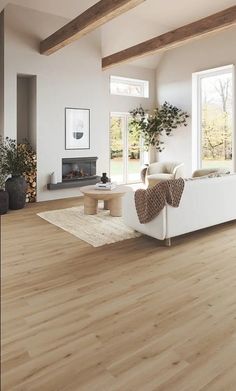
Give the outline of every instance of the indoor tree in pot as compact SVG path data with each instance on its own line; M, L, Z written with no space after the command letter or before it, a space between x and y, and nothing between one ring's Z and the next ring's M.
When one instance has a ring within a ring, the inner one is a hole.
M151 146L156 148L160 153L164 148L164 143L161 139L161 136L163 136L163 132L168 136L172 135L173 130L177 128L182 125L187 126L187 119L189 116L187 113L176 107L167 102L166 102L159 108L155 109L151 112L144 110L141 106L131 111L130 113L132 117L131 123L132 127L140 132L140 134L144 141L144 146L147 151Z
M6 182L5 187L9 195L9 207L14 210L23 208L26 202L26 198L27 184L24 177L24 174L32 169L30 161L28 159L28 149L32 149L27 141L25 144L17 144L16 140L11 139L7 137L5 140L1 139L0 145L0 149L2 164L2 170L3 174L8 176L11 175Z

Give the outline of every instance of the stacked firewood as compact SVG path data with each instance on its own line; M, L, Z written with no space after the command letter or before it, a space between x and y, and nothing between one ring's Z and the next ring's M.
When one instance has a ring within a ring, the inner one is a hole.
M36 172L32 173L24 176L27 182L28 186L26 196L26 202L29 203L36 202L36 198L37 194L36 189L37 191L36 184L37 184L36 179Z
M25 174L25 178L28 185L26 196L26 202L29 203L36 202L37 190L37 171L36 167L37 163L36 158L36 154L34 153L30 154L29 153L31 160L32 168L31 172Z

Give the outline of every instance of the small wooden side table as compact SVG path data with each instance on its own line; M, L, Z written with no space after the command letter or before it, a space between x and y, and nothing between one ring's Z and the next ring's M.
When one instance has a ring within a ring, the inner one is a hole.
M122 198L127 191L132 191L132 188L124 185L121 185L112 190L99 190L94 187L96 186L89 186L81 187L80 190L84 195L84 213L88 215L92 215L97 214L98 206L98 201L103 199L104 203L104 209L110 210L110 215L114 217L118 217L122 216Z

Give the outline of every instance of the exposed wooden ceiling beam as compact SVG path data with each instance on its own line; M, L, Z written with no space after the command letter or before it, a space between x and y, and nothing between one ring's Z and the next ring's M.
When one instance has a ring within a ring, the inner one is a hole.
M236 24L236 5L215 14L176 29L141 43L116 53L103 58L102 61L102 67L104 70L113 66L139 58L145 56L153 54L179 46L190 40L195 39L216 31L221 30Z
M40 53L42 54L49 55L55 52L65 46L76 40L114 18L124 13L140 4L147 0L101 0L95 4L80 15L47 38L40 43Z

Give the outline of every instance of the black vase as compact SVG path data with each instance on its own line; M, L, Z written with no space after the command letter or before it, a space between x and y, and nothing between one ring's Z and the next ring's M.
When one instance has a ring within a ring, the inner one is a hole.
M8 192L1 189L0 190L0 215L6 214L8 210L9 206L9 197Z
M106 173L102 173L101 182L105 184L106 183L109 181L109 178L108 178Z
M26 198L27 184L24 178L20 176L14 176L14 175L6 181L5 187L8 192L9 196L9 208L13 210L21 209L24 208L26 202Z

